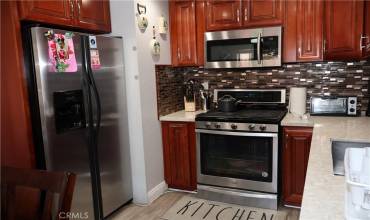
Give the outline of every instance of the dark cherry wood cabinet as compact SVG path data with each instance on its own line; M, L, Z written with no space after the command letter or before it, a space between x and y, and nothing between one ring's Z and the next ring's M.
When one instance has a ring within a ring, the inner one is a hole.
M266 26L279 25L283 23L283 10L284 0L243 0L243 18L244 26L248 27L249 26Z
M283 167L282 171L283 181L283 199L285 205L300 206L302 201L305 179L309 155L312 136L312 128L304 127L283 127Z
M217 30L233 29L253 27L262 26L269 26L278 25L283 23L283 9L284 1L280 0L245 0L241 1L236 0L232 1L224 1L208 0L206 8L207 29L208 31Z
M170 1L170 17L171 43L172 65L177 66L190 66L197 65L197 45L196 22L195 1Z
M364 16L363 18L364 10L364 2L359 0L351 0L347 1L325 1L325 46L324 53L326 60L347 60L360 59L362 56L362 50L360 45L363 28Z
M365 1L364 6L365 7L364 14L364 32L361 41L362 39L361 45L362 43L363 58L369 58L370 56L370 1Z
M297 11L297 61L317 61L322 60L323 38L323 2L314 0L298 0Z
M283 62L288 62L323 61L323 20L324 4L322 1L310 0L297 0L295 1L287 1L286 4L284 28L283 41Z
M96 30L103 31L108 33L111 32L110 11L110 7L109 0L89 1L75 0L77 6L76 15L76 23L78 27L85 29Z
M18 2L18 6L20 14L20 18L24 20L29 20L41 22L45 23L56 24L66 25L70 26L73 25L74 9L72 3L75 0L61 0L59 1L22 1Z
M107 33L111 32L111 31L109 0L95 1L69 0L51 1L30 0L28 1L19 1L18 6L21 20L25 20L50 24L69 27L78 29L82 29L96 32Z
M164 165L164 171L165 179L169 187L178 189L187 190L191 191L196 190L196 163L195 140L195 123L191 122L162 122L162 137L163 143Z
M206 16L205 12L206 2L204 1L196 1L196 33L197 37L196 41L197 47L197 65L199 66L203 66L204 64L204 34L206 31Z
M242 7L241 0L223 0L219 1L215 0L208 0L206 3L206 17L207 29L208 31L217 30L229 29L240 28L243 23L241 18L242 14Z

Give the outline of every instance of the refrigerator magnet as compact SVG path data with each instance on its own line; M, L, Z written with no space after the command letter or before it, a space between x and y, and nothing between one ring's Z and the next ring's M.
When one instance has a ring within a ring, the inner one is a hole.
M90 49L91 64L91 68L94 70L100 69L101 67L99 54L98 50L94 49L92 49L91 51Z
M77 72L77 66L74 49L73 40L73 34L68 32L65 34L55 34L50 31L45 36L47 37L48 41L49 66L49 72Z
M89 45L90 49L97 49L97 47L96 36L89 36Z

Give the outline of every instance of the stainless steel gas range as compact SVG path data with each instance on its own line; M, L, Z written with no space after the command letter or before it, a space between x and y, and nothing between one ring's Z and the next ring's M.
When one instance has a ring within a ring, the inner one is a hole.
M215 101L228 94L238 100L238 109L233 112L222 112L216 110L201 114L196 117L197 176L198 183L198 197L225 202L264 208L277 209L278 203L278 184L279 174L278 170L279 146L279 125L286 112L285 89L263 90L215 90Z

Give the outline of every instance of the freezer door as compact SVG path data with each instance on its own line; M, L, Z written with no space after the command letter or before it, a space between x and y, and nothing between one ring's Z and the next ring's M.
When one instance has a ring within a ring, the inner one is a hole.
M106 216L127 202L132 198L131 176L129 142L127 113L126 100L125 79L123 61L123 41L119 38L115 38L98 36L95 38L91 38L90 46L92 71L100 98L101 106L101 123L98 138L98 150L100 169L103 206L103 214ZM96 48L91 44L96 43Z
M43 147L46 165L46 169L52 171L67 171L75 173L77 177L73 198L71 211L84 216L88 215L89 219L94 219L93 208L93 203L88 153L86 137L87 137L87 132L85 120L86 116L84 94L82 83L83 75L81 63L81 41L78 33L74 33L73 38L73 47L76 60L76 67L74 71L68 72L56 72L54 68L55 64L49 56L48 49L48 40L44 34L51 29L36 27L31 29L34 69L34 79L37 86L37 94L43 138ZM54 30L54 33L58 33L65 34L65 31Z

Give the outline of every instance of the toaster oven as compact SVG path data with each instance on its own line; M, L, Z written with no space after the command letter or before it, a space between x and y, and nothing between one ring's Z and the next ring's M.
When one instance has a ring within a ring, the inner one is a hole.
M316 115L339 116L356 116L357 114L357 97L353 96L329 97L324 96L320 96L314 97L316 96L312 97L311 96L310 109L310 114L312 115Z

